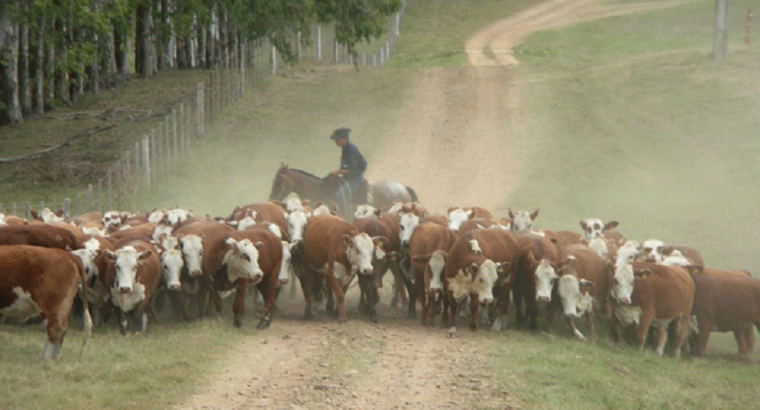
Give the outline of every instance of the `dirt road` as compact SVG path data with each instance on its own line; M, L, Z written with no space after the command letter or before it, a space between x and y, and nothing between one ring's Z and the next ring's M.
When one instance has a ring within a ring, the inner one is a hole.
M303 305L301 297L280 303L282 309L264 341L252 341L240 346L230 361L222 363L209 385L202 388L178 408L187 409L418 409L449 408L454 409L519 407L519 402L506 392L489 385L483 358L467 344L466 338L447 339L440 328L422 328L417 320L407 321L405 309L391 309L386 285L379 308L380 324L375 326L354 312L346 325L336 325L323 315L311 322L301 320ZM493 24L471 38L466 47L472 66L425 69L400 118L375 161L367 180L387 179L404 181L415 188L433 212L445 212L433 205L446 206L466 198L460 206L478 205L502 214L506 206L497 201L516 184L526 147L521 130L520 87L511 81L510 66L516 63L509 50L529 33L597 18L680 4L685 1L634 3L608 7L598 0L552 0ZM398 162L409 152L421 153L412 164ZM347 306L355 306L358 290L348 291Z

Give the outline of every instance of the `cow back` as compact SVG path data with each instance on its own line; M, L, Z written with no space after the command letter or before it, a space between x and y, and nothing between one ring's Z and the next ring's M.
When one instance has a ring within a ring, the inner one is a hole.
M320 215L315 217L312 217L304 233L304 262L314 268L320 269L331 259L343 263L347 265L346 246L343 241L343 235L355 236L360 233L355 227L341 218L330 215Z
M71 231L46 224L28 224L30 225L0 227L0 245L28 245L65 250L78 250L76 236Z
M691 311L694 296L695 284L688 272L680 266L668 266L642 262L632 262L633 271L647 270L651 273L644 279L636 279L631 297L631 304L635 306L654 308L656 319L671 319L677 316Z
M721 331L730 331L738 329L749 323L760 323L760 283L757 279L744 277L710 277L703 274L697 274L692 277L695 285L694 300L692 311L692 315L696 315L698 320L706 318Z
M412 261L417 257L429 257L436 251L440 250L448 253L454 244L458 239L458 235L453 231L444 226L430 222L426 222L417 226L410 239L409 251ZM424 266L416 266L420 271L425 270Z
M583 279L593 282L594 286L590 292L595 297L602 295L607 296L610 292L612 284L612 276L607 267L604 259L594 250L584 245L576 244L563 247L559 254L559 260L562 265L570 257L575 258L567 267L567 273L575 276L579 279Z
M377 237L381 236L386 238L388 242L387 246L383 246L386 250L400 252L400 247L399 232L398 217L395 215L389 215L387 214L380 217L374 216L359 219L353 222L353 226L360 232L365 233L371 237Z

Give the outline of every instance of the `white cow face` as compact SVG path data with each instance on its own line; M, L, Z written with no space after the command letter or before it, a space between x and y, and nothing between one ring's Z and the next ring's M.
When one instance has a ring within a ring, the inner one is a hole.
M102 220L103 226L107 229L111 227L120 228L122 220L120 213L116 211L108 211L103 214Z
M471 287L471 293L477 295L478 299L481 304L490 304L493 300L493 288L496 284L498 280L497 264L487 258L479 267L476 275L474 276Z
M650 272L647 270L634 271L632 264L624 264L617 267L613 277L613 285L611 295L620 305L631 305L631 298L634 288L635 281L640 280L645 280Z
M509 211L509 215L512 220L512 229L514 232L529 231L533 231L533 220L538 216L539 210L538 208L534 213L530 214L526 211L518 211L515 215L510 208Z
M288 232L291 238L291 242L295 242L299 240L303 240L303 234L307 225L309 219L311 215L310 213L306 213L301 210L297 210L283 215L288 223Z
M162 276L169 290L173 291L177 291L181 289L180 275L184 266L184 262L182 253L180 250L172 248L164 251L160 254L161 270Z
M663 259L663 253L665 246L663 242L659 240L652 239L645 241L642 247L642 251L643 257L645 262L661 263Z
M634 262L639 253L639 248L642 246L636 241L628 241L621 247L617 251L615 259L615 267L620 266L626 263L630 263Z
M175 208L170 210L166 212L166 219L171 225L175 225L181 222L183 222L191 218L192 214L188 211L179 208Z
M79 257L81 260L86 273L86 282L88 283L99 274L99 270L95 261L100 251L100 244L96 239L91 239L85 243L85 247L77 250L71 251L71 253ZM88 246L89 242L94 242L96 246L92 245Z
M461 224L465 222L471 218L472 214L472 210L468 210L466 211L460 208L453 208L448 211L447 218L448 228L452 230L457 231L461 226Z
M133 246L126 246L113 252L109 250L105 250L107 257L113 261L116 275L113 287L121 293L130 293L139 281L137 273L138 266L146 260L152 255L152 251L148 250L138 252Z
M7 226L7 217L5 213L3 212L1 213L0 214L0 226Z
M83 234L105 237L107 234L107 232L105 228L101 229L99 227L95 226L84 226L81 228Z
M148 218L148 222L152 223L157 224L162 220L163 220L166 215L164 211L162 210L154 210L149 214Z
M173 229L173 227L165 224L159 224L155 226L151 239L152 238L155 242L159 242L162 235L165 237L171 237Z
M443 271L445 266L446 260L446 254L439 250L434 252L431 257L428 263L428 267L430 270L431 276L430 289L435 292L439 292L443 291Z
M662 265L673 266L678 266L687 267L691 265L688 259L678 250L674 250L666 257L665 257L661 263Z
M357 206L357 209L354 214L354 217L356 220L373 216L377 210L376 208L370 205L364 204Z
M409 241L414 230L420 223L420 217L412 213L400 213L399 216L399 234L401 246L404 247L409 245Z
M52 224L57 222L61 222L65 220L65 218L61 217L60 217L53 212L48 208L44 208L42 212L40 213L40 217L43 222L48 224Z
M278 276L278 287L289 283L290 272L292 267L291 264L292 259L291 250L291 245L287 242L281 240L283 253L282 254L282 260L281 265Z
M288 212L292 212L297 210L304 211L303 202L297 198L291 198L286 201L286 205L285 207Z
M202 275L202 263L204 254L203 245L203 236L193 235L187 235L178 237L184 259L185 265L190 276L196 277Z
M344 243L346 247L346 252L351 268L352 274L372 275L374 271L372 264L373 256L375 245L371 237L365 233L362 233L352 238L348 235L343 236Z
M590 310L592 304L593 298L589 292L593 289L594 283L583 279L579 279L575 276L570 274L565 274L560 277L558 283L558 292L565 316L575 316L580 315Z
M388 210L387 212L390 213L397 213L402 210L402 209L404 205L401 201L397 200L396 200Z
M256 225L256 222L254 218L250 216L247 216L236 222L237 222L235 226L236 226L238 231L241 231L246 229L251 226Z
M331 214L330 210L326 205L322 204L313 210L312 215L314 217L322 215L329 215Z
M262 242L253 243L247 239L237 241L233 238L229 238L224 242L232 248L224 256L223 262L228 268L227 272L230 283L239 278L243 278L251 280L253 285L257 283L263 278L263 273L258 264L259 251L263 246Z
M536 299L539 305L543 306L551 301L551 296L555 281L560 277L555 273L555 269L548 260L542 259L538 265L535 271L536 295Z
M604 228L604 224L602 220L597 218L588 218L580 221L581 226L584 231L584 235L586 240L590 241L594 239L599 238L603 236L602 232Z

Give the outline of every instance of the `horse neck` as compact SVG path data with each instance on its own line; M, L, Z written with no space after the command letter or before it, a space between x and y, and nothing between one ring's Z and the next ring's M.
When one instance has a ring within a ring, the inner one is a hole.
M305 199L313 199L314 196L318 191L322 183L322 180L318 178L296 172L297 173L292 173L297 177L290 177L294 183L294 191L300 198Z

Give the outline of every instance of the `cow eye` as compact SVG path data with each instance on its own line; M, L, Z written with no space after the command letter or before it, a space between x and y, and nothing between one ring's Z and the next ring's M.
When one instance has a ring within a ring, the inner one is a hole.
M400 226L400 230L404 230L405 227L402 225Z
M251 260L249 255L245 254L243 256L242 254L242 259L244 259L246 261L250 262Z
M163 267L165 270L168 270L168 265L166 264L164 264Z

